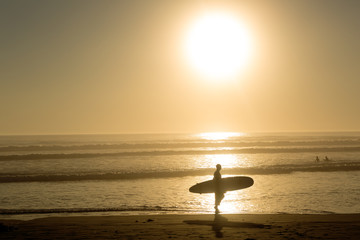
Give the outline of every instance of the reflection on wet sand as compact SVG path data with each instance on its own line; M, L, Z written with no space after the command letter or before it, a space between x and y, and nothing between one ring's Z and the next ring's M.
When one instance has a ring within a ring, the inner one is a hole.
M268 225L258 224L254 223L244 222L237 222L227 221L229 220L217 212L214 216L214 220L213 221L205 220L186 220L183 222L192 225L206 225L211 226L217 238L221 238L225 235L222 231L223 227L240 228L269 228L272 226Z

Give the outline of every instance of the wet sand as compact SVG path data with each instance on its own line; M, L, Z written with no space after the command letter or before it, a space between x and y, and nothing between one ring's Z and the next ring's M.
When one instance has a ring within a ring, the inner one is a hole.
M360 214L299 215L287 214L261 214L247 215L235 214L237 215L155 215L129 216L100 216L60 217L40 218L27 221L13 220L0 220L0 239L214 239L218 238L229 239L242 239L246 240L257 239L359 239L360 233Z

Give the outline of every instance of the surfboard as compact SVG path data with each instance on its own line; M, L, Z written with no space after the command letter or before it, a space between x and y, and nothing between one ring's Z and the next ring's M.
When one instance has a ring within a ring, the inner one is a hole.
M227 191L231 191L238 190L250 187L254 184L254 180L250 177L242 176L235 176L237 177L233 177L221 178L220 185L220 189L225 192ZM189 191L193 193L214 193L215 191L215 183L213 180L209 180L204 182L198 183L189 188Z

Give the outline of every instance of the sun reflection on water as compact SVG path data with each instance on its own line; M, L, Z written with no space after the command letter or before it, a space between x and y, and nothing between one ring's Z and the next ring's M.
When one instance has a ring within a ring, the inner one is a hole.
M221 203L219 207L220 212L226 214L237 213L241 213L248 212L251 208L252 210L252 204L246 199L249 199L249 195L248 190L244 189L242 190L233 191L227 192L226 191L225 196ZM198 197L201 207L205 209L209 212L215 211L214 209L215 197L213 193L211 194L203 194Z
M216 164L221 164L223 171L236 168L245 167L249 164L248 158L242 154L208 154L201 157L196 157L194 164L200 168L204 168L215 169ZM224 198L221 203L219 207L221 213L240 213L249 211L251 208L251 203L245 199L249 199L248 193L248 189L240 189L242 190L226 192ZM220 142L230 140L233 138L245 136L245 133L229 132L211 132L207 133L202 133L198 135L200 137L205 140L213 142ZM201 208L205 209L209 212L214 211L215 198L215 194L203 194L198 198ZM224 147L220 148L216 148L216 150L230 150L233 148L226 149ZM225 173L222 178L234 176L235 175L228 175Z
M203 139L207 140L211 140L216 141L221 140L227 140L230 138L238 137L246 135L244 133L236 132L209 132L207 133L202 133L198 135Z
M238 163L238 159L235 155L229 154L217 154L215 155L205 155L205 160L208 166L206 167L211 168L216 166L216 164L221 164L223 168L232 168L236 167Z
M192 165L188 167L195 169L209 169L209 174L213 174L216 169L216 164L221 164L222 168L222 174L235 174L237 170L241 175L241 169L248 168L254 166L251 160L248 156L241 154L206 154L208 155L195 156L191 159L193 159Z

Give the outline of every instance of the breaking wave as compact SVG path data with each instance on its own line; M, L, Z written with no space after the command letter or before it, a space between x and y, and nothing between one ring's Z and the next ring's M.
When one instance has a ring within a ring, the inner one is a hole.
M165 149L194 148L217 147L271 147L308 146L360 146L360 138L354 138L350 139L334 139L312 140L305 141L303 140L294 140L290 141L282 140L269 141L271 140L255 141L197 141L195 140L183 142L168 142L142 143L124 143L102 144L87 144L65 145L18 145L0 146L0 152L5 152L38 151L56 151L79 150L110 150L133 149Z
M131 180L136 179L159 178L169 178L178 177L197 176L210 175L213 173L213 169L207 168L202 169L169 171L138 172L99 173L69 174L58 174L48 175L44 174L40 175L30 175L8 174L4 174L0 175L0 182L4 183L15 182L46 182L69 181L105 180ZM348 162L346 163L335 163L296 165L282 165L270 166L256 167L240 168L224 169L223 174L235 175L249 174L258 175L281 174L289 174L295 172L327 172L350 171L360 171L360 162Z
M163 150L141 151L129 151L106 153L46 153L23 154L7 155L0 155L0 161L17 160L30 160L53 159L61 159L84 158L110 157L135 156L148 156L171 155L199 155L222 154L245 154L268 153L294 153L317 152L360 152L360 146L354 146L350 147L307 147L285 148L281 147L271 148L238 148L232 149L228 147L227 148L213 149L214 148L206 149L175 150Z

